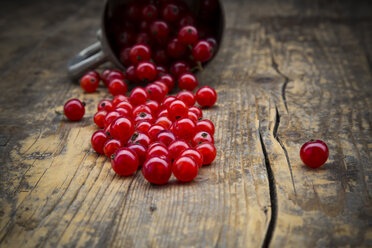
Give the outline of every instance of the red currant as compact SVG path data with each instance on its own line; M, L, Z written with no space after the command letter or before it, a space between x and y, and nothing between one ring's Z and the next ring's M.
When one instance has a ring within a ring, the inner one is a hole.
M187 91L186 90L179 92L176 96L176 98L182 101L188 105L186 106L192 107L195 103L196 101L195 96L191 91Z
M199 132L204 131L208 133L213 136L215 132L215 128L213 122L207 119L203 120L201 120L196 123L196 131Z
M75 99L71 99L67 101L64 106L64 113L67 118L73 121L77 121L82 119L85 113L85 104L80 101L81 100Z
M214 145L212 143L208 142L203 142L195 147L195 148L198 152L202 154L203 158L203 165L211 164L214 160L216 156L216 149Z
M167 109L165 109L161 110L158 114L158 118L163 117L169 117Z
M185 45L191 45L195 43L198 39L198 33L197 29L193 26L185 26L181 28L178 33L178 37L179 41Z
M191 145L195 147L196 146L206 141L210 142L210 143L214 144L214 140L213 136L206 132L202 131L195 134L191 141Z
M300 156L303 163L312 168L317 168L321 166L327 161L329 154L329 150L327 146L323 141L319 140L311 140L303 145L300 150Z
M151 82L155 80L157 76L157 72L156 67L152 62L142 62L138 64L136 68L136 72L137 78L141 81L146 83Z
M105 100L101 100L98 105L97 108L98 111L103 110L107 112L108 112L112 111L114 107L111 101L109 100L103 99Z
M144 104L149 97L148 93L147 92L144 88L140 87L137 87L133 89L130 95L130 102L135 106L142 104Z
M143 6L142 11L142 18L145 20L150 21L156 19L158 15L158 11L157 7L153 4L146 4L148 5Z
M133 113L132 111L133 116L135 116L142 112L148 113L151 114L153 113L150 107L149 107L144 104L140 104L142 105L139 105L133 109Z
M114 79L109 83L108 88L109 92L114 96L119 95L123 95L127 92L128 88L127 84L122 80L120 79Z
M128 4L125 9L126 11L127 18L131 20L136 21L140 19L142 15L141 14L141 7L139 3L135 2L132 2Z
M123 116L132 118L132 114L129 110L128 112L128 109L122 107L118 107L114 109L114 111L118 112L120 116Z
M139 160L137 154L132 150L128 148L122 148L118 150L117 150L115 154L114 153L113 158L111 161L111 165L113 170L118 174L122 176L128 176L133 174L138 169L139 165Z
M169 63L169 59L167 54L165 50L163 49L159 49L154 52L153 58L157 65L158 64L163 65L167 65ZM161 71L165 73L166 73L165 69L164 71ZM158 71L159 73L159 68Z
M107 113L106 111L102 110L100 111L98 111L94 116L94 121L97 126L101 128L104 128L104 123L105 117Z
M134 128L138 131L142 131L141 132L147 133L149 129L152 125L150 122L146 121L140 121L142 122L138 122L136 125L136 128Z
M162 89L164 96L163 98L168 94L169 90L168 86L163 81L157 80L153 82L153 84L157 85Z
M117 118L121 116L121 114L117 111L112 111L107 114L106 115L104 119L104 126L106 127L112 123L112 121L113 121Z
M165 98L164 99L162 103L161 106L163 109L169 108L168 107L170 104L171 103L176 100L177 100L177 98L173 96L168 96Z
M189 73L183 73L178 79L178 85L180 89L184 89L187 90L192 91L197 87L199 83L197 79L193 74Z
M152 125L148 131L148 134L151 140L154 141L156 140L157 134L161 131L165 130L165 129L162 125L154 124L153 127Z
M135 132L134 132L130 139L129 138L128 144L141 144L147 148L151 141L148 135L142 132L137 131Z
M91 144L94 150L98 153L103 154L104 152L104 145L108 139L108 137L106 133L104 131L100 130L94 133L91 138Z
M176 38L174 38L168 42L167 49L167 53L171 58L175 59L179 59L185 56L187 49L187 47L183 44Z
M95 92L99 84L99 80L98 80L96 75L95 75L90 72L89 72L83 76L80 80L80 85L83 89L85 92L90 93Z
M164 131L160 131L157 135L156 140L161 143L168 147L170 143L171 143L177 140L175 136L171 131L167 130L162 130Z
M157 101L149 100L144 104L151 109L152 113L152 114L156 116L159 110L160 106L160 105Z
M155 124L157 124L161 125L166 128L168 129L172 124L172 122L169 118L165 116L162 116L158 118L155 122Z
M139 161L139 165L142 165L144 162L146 158L147 151L146 147L141 144L128 144L127 148L131 150L137 154Z
M193 111L192 113L189 109L188 115L188 119L189 118L192 120L196 123L198 121L198 117Z
M160 86L153 83L151 83L145 87L145 89L148 93L149 95L149 99L153 100L159 103L163 100L166 94Z
M111 123L110 132L110 134L115 138L120 140L123 144L126 144L129 138L131 137L135 130L132 120L126 117L120 117L116 119Z
M192 49L192 55L195 61L205 62L209 60L213 56L213 52L214 52L212 47L207 41L203 40L201 40L196 43Z
M173 132L179 140L180 139L189 140L194 137L195 132L195 128L196 128L195 124L191 119L187 118L183 118L178 120L173 123Z
M152 114L144 112L141 112L134 117L134 122L137 123L143 121L147 121L151 123L153 123L155 120Z
M171 69L170 70L172 75L177 78L182 74L188 72L190 72L190 68L188 64L186 62L182 61L176 61L171 65Z
M163 156L165 157L169 157L169 152L165 146L161 145L156 145L154 146L153 146L149 149L148 149L147 153L146 158L155 157Z
M110 75L111 70L110 69L106 69L104 70L103 70L101 74L101 78L105 85L107 86L108 84L108 78L107 80L109 73Z
M190 148L190 146L186 141L182 140L177 140L169 144L168 149L170 153L170 157L171 159L175 159L178 158L181 153Z
M174 121L178 119L187 117L188 115L188 108L186 104L183 101L179 100L175 100L169 104L168 108L167 108L169 116L172 121Z
M132 104L127 101L123 101L119 103L116 105L116 108L123 108L128 110L128 112L132 112L133 108Z
M124 47L120 52L119 56L120 60L120 61L123 65L127 67L128 66L130 66L131 62L130 57L130 53L131 47Z
M217 100L217 95L216 91L212 88L208 86L203 86L205 87L201 87L196 93L196 99L198 103L201 107L210 107L214 105Z
M170 32L169 27L167 23L163 21L154 21L150 26L150 32L153 37L158 40L164 40L168 37L169 33Z
M149 46L151 46L152 42L152 38L149 34L145 32L143 32L139 33L136 37L136 44L145 44Z
M105 142L103 150L105 155L110 158L112 154L114 154L121 146L122 148L122 144L119 140L113 139L109 139Z
M107 86L108 85L109 85L112 80L116 79L123 80L124 82L125 78L124 75L121 71L117 70L112 70L109 74L107 78L108 82Z
M197 150L191 148L186 150L180 154L180 157L187 156L192 157L196 163L199 168L201 168L203 164L203 158L202 154L197 151Z
M144 44L138 44L136 45L135 45L131 48L129 56L130 56L130 60L134 66L144 61L149 61L151 58L151 51L150 47Z
M179 27L188 26L186 25L191 25L191 26L195 24L196 23L195 18L191 13L187 13L183 15L179 21Z
M164 74L159 77L158 76L158 80L162 81L168 86L168 90L171 91L172 91L175 85L175 81L173 77L169 74Z
M170 3L164 6L161 12L162 12L162 17L165 21L169 22L173 22L177 21L180 17L180 11L179 7L176 4Z
M203 116L202 111L199 107L193 106L189 108L189 111L195 113L197 115L198 119L202 118Z
M140 83L140 82L137 77L136 71L136 67L132 65L128 67L126 71L126 75L127 79L128 80L133 83Z
M195 161L191 157L187 156L181 156L175 160L172 166L172 170L173 174L179 181L186 182L192 181L197 175L199 170L199 168Z
M170 177L172 172L170 163L166 160L158 157L152 157L145 161L145 162L142 168L142 172L145 179L151 183L158 184L166 184L168 181Z
M115 107L120 103L124 101L128 102L129 100L127 99L129 98L124 95L118 94L120 95L117 95L113 98L112 103L114 107L115 105Z

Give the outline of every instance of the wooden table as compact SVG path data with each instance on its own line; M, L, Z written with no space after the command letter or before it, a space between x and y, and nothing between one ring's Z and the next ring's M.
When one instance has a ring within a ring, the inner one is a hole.
M204 72L198 75L202 85L209 84L216 88L219 98L217 106L205 112L205 116L216 123L215 141L218 152L216 160L212 165L202 169L194 183L180 184L173 180L167 185L159 187L148 184L140 172L129 178L119 177L111 170L109 160L96 154L90 147L90 136L96 129L91 121L98 101L109 95L103 87L96 94L84 94L78 85L72 84L67 77L65 67L67 60L85 46L94 41L102 5L101 1L61 0L36 1L19 0L2 3L0 25L0 83L0 247L268 247L347 247L372 246L372 167L371 162L372 140L371 118L372 102L372 28L371 5L368 1L356 3L352 1L254 1L225 1L226 26L223 44L217 56ZM316 170L305 168L299 157L299 149L304 142L313 138L324 140L329 146L330 156L326 165ZM72 123L56 113L68 98L79 98L87 102L87 112L82 122Z

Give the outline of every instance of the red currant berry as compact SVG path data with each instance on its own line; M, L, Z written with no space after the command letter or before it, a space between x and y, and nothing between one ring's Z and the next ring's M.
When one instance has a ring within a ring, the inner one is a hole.
M196 99L198 103L201 107L210 107L214 105L217 100L217 95L216 91L212 88L208 86L203 86L205 87L201 87L196 93Z
M139 160L137 155L133 150L126 148L122 148L118 150L117 150L115 154L114 153L113 158L111 161L111 165L113 170L118 174L122 176L128 176L133 174L138 169L139 165Z
M121 146L122 148L122 144L119 140L113 139L109 139L105 142L103 150L105 155L110 158L112 154L114 154Z
M164 6L161 12L162 13L162 17L165 21L169 22L173 22L177 21L180 17L180 11L179 7L176 4L170 3Z
M162 81L156 80L158 81L154 81L153 84L157 85L161 88L164 95L163 99L167 94L168 94L169 90L168 86Z
M124 95L118 94L120 95L117 95L113 98L112 103L114 107L115 105L115 107L120 103L124 101L128 102L129 100L127 99L129 98Z
M106 133L104 131L100 130L94 133L91 138L91 144L94 150L98 153L103 154L104 152L104 145L108 139L108 137Z
M215 50L217 47L217 43L216 39L212 38L214 37L210 37L205 40L211 45L211 47Z
M199 168L195 161L191 157L187 156L181 156L175 160L172 166L172 171L174 176L180 181L185 182L189 182L193 180L197 175L199 170Z
M186 150L180 154L180 157L187 156L192 157L196 163L199 168L201 168L203 164L203 158L202 154L197 151L197 150L191 148Z
M164 131L160 131L157 135L156 140L162 144L163 144L168 147L170 143L171 143L177 140L176 139L175 135L170 131L168 130L162 130Z
M128 67L126 71L126 75L127 79L128 80L133 83L140 83L140 82L137 77L136 71L136 67L132 65Z
M164 40L168 37L169 33L170 32L169 27L167 23L163 21L154 21L150 26L150 32L153 37L158 40Z
M303 145L300 150L300 156L303 163L312 168L317 168L321 166L327 161L329 154L329 150L327 146L323 141L319 140L311 140Z
M151 46L152 42L152 39L149 34L145 32L143 32L139 33L136 37L136 44L145 44L149 46Z
M198 152L202 154L203 158L203 165L211 164L214 160L216 156L216 149L214 145L212 143L208 142L203 142L203 143L196 146L195 148Z
M179 27L189 26L193 26L196 23L195 18L191 13L187 13L183 15L179 21Z
M156 145L154 146L153 146L149 149L148 149L147 153L146 158L155 157L163 156L165 157L169 157L169 152L165 146L161 145Z
M128 144L127 148L131 150L136 153L139 160L139 165L142 165L144 162L146 158L147 151L146 147L141 144Z
M171 103L176 100L177 100L177 98L173 96L169 96L165 98L164 99L161 105L161 106L163 109L167 109L170 104Z
M104 70L103 70L101 74L101 78L105 85L107 86L108 84L108 76L111 72L111 71L110 69L106 69Z
M80 85L85 92L90 93L95 92L99 84L99 81L95 75L90 72L89 72L83 76L80 80Z
M137 78L141 81L145 83L151 82L155 80L157 76L157 72L156 67L152 62L142 62L138 64L136 68L136 72Z
M128 144L141 144L147 148L151 141L148 135L142 132L137 131L135 132L134 132L130 139L129 138Z
M159 77L158 76L158 80L163 81L168 87L168 91L172 91L175 85L175 81L173 77L169 74L164 74Z
M161 110L158 114L158 118L163 117L169 117L169 115L167 109L165 109Z
M109 74L107 78L108 82L107 86L108 85L109 85L112 80L116 79L123 80L124 82L125 78L124 75L121 71L117 70L112 70Z
M158 184L166 184L168 181L170 177L172 172L170 163L166 160L158 157L152 157L145 161L145 162L142 168L142 172L145 179L151 183Z
M134 121L136 123L143 121L147 121L151 123L153 123L155 120L152 114L144 112L141 112L135 116Z
M123 116L132 118L132 114L129 110L128 112L128 109L120 107L118 107L113 110L117 112L118 112L120 116Z
M169 59L167 54L165 50L163 49L159 49L154 52L153 58L157 65L158 64L163 65L167 65L169 63ZM165 73L166 73L166 71L162 71ZM159 68L158 71L159 73Z
M209 60L213 56L213 52L214 52L212 47L207 41L203 40L201 40L196 43L192 49L192 55L195 61L205 62Z
M126 117L120 117L116 119L111 123L110 132L110 134L115 138L120 140L123 144L126 144L129 138L131 137L135 130L132 120Z
M132 112L133 111L133 107L132 104L126 101L123 101L119 103L116 105L116 108L123 108L128 110L128 112Z
M199 107L193 106L189 108L189 111L195 113L197 115L198 119L202 118L203 116L202 111Z
M98 111L94 116L94 121L97 126L101 128L104 128L104 123L105 117L107 113L106 111L102 110L100 111Z
M177 120L178 119L184 118L188 116L188 108L186 104L182 101L180 100L176 100L172 102L171 102L168 107L167 110L168 110L169 118L173 121Z
M153 125L150 122L146 121L140 121L142 122L138 122L136 125L136 131L140 131L146 133L148 133L149 128Z
M176 136L179 139L183 139L187 141L194 137L195 132L196 128L195 124L191 119L187 118L183 118L178 120L173 123L173 132Z
M185 45L191 45L195 43L198 39L198 33L197 29L193 26L185 26L181 28L178 33L178 38L181 43Z
M148 133L149 136L152 141L155 141L158 133L161 131L165 130L165 129L162 125L154 124L155 125L151 126L147 133Z
M165 93L160 86L153 83L151 83L145 87L145 89L148 93L149 95L149 99L153 100L159 103L163 100L166 94Z
M151 58L151 51L150 47L144 44L138 44L136 45L135 45L131 48L129 56L130 56L130 60L134 66L144 61L149 61Z
M155 122L155 124L157 124L161 125L165 128L167 129L172 125L172 121L167 117L165 116L161 116L163 117L159 117Z
M127 18L133 21L135 21L140 20L141 16L141 7L139 3L135 2L132 2L128 4L125 9L126 10L126 14Z
M188 115L188 119L189 118L192 120L196 123L198 121L198 117L193 111L192 113L189 109Z
M163 144L162 143L155 141L157 142L153 142L148 146L148 150L152 149L154 146L160 145L166 148L168 148Z
M110 111L112 112L107 113L104 120L104 126L106 127L112 123L112 121L113 121L117 118L121 116L121 114L119 112L115 111Z
M187 50L187 47L180 42L176 37L168 42L167 48L167 52L168 56L174 59L179 59L186 56L185 55Z
M196 123L196 131L199 132L203 131L208 133L213 136L215 132L215 128L213 122L207 119L203 120L201 120Z
M151 114L153 113L150 107L147 106L143 104L139 105L133 109L133 113L132 111L133 116L135 116L142 112L148 113Z
M131 63L130 58L130 53L131 47L124 47L120 52L119 56L120 60L120 61L123 65L127 67L128 65L129 67Z
M127 84L122 80L118 79L113 79L109 84L108 89L110 93L114 96L119 95L123 95L127 92L128 88Z
M171 159L175 159L178 158L181 153L190 148L190 146L186 141L182 140L177 140L169 144L168 149L170 153L170 157Z
M108 112L112 111L114 107L111 101L109 100L103 99L105 100L101 100L98 105L97 108L98 111L103 110L107 112Z
M167 69L162 65L157 65L156 70L157 68L158 74L158 76L160 76L166 73L167 73ZM159 64L158 62L157 64Z
M120 47L124 47L132 45L135 39L135 33L131 30L123 30L119 32L117 36L117 42Z
M182 74L188 72L190 72L190 68L188 64L186 62L182 61L178 61L174 63L173 63L170 70L172 75L177 78Z
M193 74L189 73L183 73L178 79L178 85L180 89L184 89L187 90L192 91L197 87L199 83L197 79Z
M137 87L133 89L130 95L130 102L135 106L146 103L146 101L149 97L148 93L147 92L144 88L140 87Z
M160 106L161 105L157 102L152 100L149 100L144 104L151 109L152 113L152 114L156 116L159 110Z
M150 21L156 19L158 15L158 11L157 7L153 4L148 4L144 6L143 5L142 12L142 18L147 21Z
M71 99L67 101L64 106L64 113L66 117L72 121L77 121L82 119L85 113L85 104L80 101L81 100L75 99Z
M206 141L211 143L214 144L214 140L213 136L206 132L202 131L195 134L193 138L191 140L191 145L194 147Z
M190 91L183 91L179 92L176 96L176 98L184 102L185 103L190 107L192 107L195 103L196 102L195 95Z

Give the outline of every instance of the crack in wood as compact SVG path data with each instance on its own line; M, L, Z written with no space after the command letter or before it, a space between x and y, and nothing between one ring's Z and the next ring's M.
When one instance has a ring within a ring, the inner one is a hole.
M276 223L278 210L277 208L278 204L275 179L270 163L265 145L263 141L262 135L260 130L259 129L259 134L260 142L265 161L265 164L268 176L269 189L271 208L271 215L268 227L265 236L262 247L264 248L269 247L274 231Z

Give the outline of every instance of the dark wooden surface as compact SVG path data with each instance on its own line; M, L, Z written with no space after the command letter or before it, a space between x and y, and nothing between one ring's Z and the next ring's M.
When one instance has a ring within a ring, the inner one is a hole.
M68 80L65 69L66 61L81 49L94 41L100 17L102 1L20 0L1 2L0 16L0 247L262 247L372 247L372 167L371 162L372 140L371 118L372 102L372 31L371 3L364 1L224 1L226 16L226 29L223 43L218 55L199 77L201 82L215 87L219 95L217 106L204 113L217 124L215 138L218 155L213 165L202 169L194 183L180 184L173 180L165 187L152 186L145 181L140 172L128 179L115 176L107 159L94 153L90 147L90 135L95 129L91 119L98 101L108 95L103 87L96 94L84 94L79 87ZM326 165L317 170L307 169L299 159L299 150L302 144L312 138L323 139L330 147L330 156ZM86 116L81 122L71 123L54 111L61 109L66 99L78 97L88 103Z

